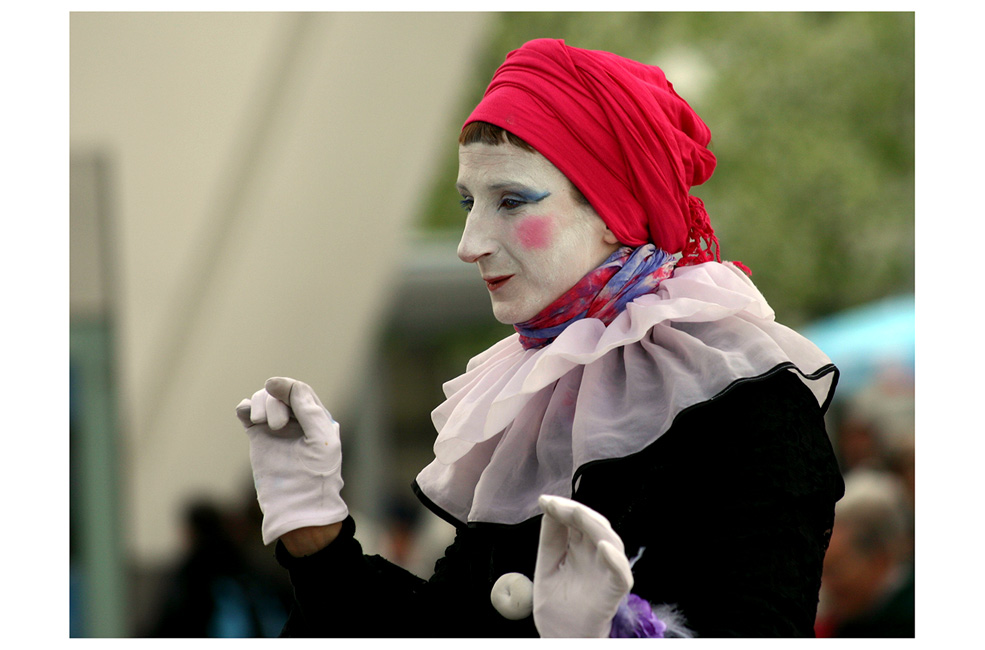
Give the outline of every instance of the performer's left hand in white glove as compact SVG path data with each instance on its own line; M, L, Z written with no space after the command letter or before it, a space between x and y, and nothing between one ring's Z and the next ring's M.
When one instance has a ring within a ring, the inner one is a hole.
M544 513L533 583L533 614L536 627L541 637L608 637L612 622L620 603L633 587L633 578L622 540L603 516L588 507L566 498L545 495L540 497L539 504Z

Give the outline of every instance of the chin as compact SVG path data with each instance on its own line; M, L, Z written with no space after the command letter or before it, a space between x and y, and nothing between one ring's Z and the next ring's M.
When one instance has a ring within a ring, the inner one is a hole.
M512 325L524 322L535 316L537 312L527 313L530 309L521 309L514 305L500 303L498 304L494 303L492 306L493 314L496 320L505 325Z
M497 321L505 325L513 325L516 323L522 322L524 321L516 319L508 315L501 315L494 309L493 314Z

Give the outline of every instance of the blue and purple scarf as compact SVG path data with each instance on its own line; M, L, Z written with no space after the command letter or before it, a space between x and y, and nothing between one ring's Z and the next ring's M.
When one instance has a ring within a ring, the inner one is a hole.
M569 290L531 319L514 326L524 349L539 348L551 343L569 324L584 318L597 318L607 325L637 297L654 292L662 281L671 276L677 262L671 255L649 243L637 248L622 247L616 251L601 265L586 275Z

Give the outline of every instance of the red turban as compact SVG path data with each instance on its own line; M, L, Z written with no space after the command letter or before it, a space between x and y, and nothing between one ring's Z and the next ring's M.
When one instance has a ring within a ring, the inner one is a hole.
M661 69L608 53L567 46L562 40L538 38L509 53L493 77L480 103L465 122L485 121L515 134L547 158L581 191L622 244L637 246L650 242L670 253L683 252L682 265L719 259L717 242L701 200L688 194L691 187L709 179L717 161L707 147L711 131L685 101L677 95Z

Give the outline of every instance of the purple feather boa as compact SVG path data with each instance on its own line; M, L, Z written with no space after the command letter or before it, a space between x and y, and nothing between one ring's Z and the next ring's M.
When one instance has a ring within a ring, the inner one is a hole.
M667 628L666 624L656 617L650 604L645 600L634 594L629 594L621 602L613 619L609 638L664 638L664 633Z

